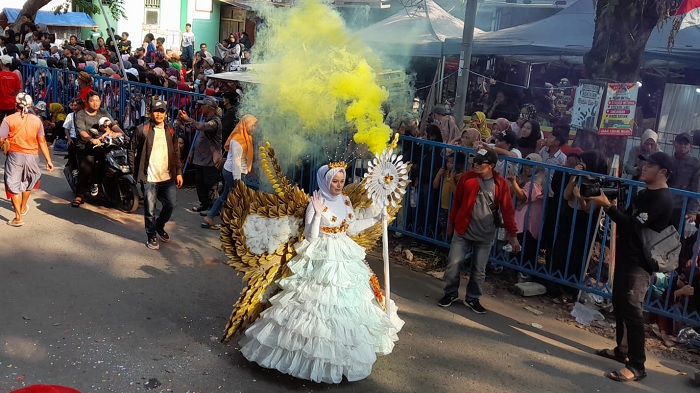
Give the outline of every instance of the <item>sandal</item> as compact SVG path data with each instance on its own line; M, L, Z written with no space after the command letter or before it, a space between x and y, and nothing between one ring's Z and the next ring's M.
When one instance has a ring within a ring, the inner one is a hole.
M9 221L8 220L7 225L9 225L15 227L20 227L24 225L24 222L22 221L17 221L17 219L13 219Z
M78 208L83 202L82 198L80 197L76 197L71 203L71 207Z
M613 354L610 353L611 350L606 349L602 349L600 350L596 350L595 353L596 355L619 362L625 364L628 360L626 357L622 356L616 354L614 350L612 350Z
M630 378L625 376L618 371L613 371L607 374L606 373L606 377L618 382L625 382L638 381L646 377L647 373L644 371L639 371L634 369L630 367L625 367L634 374L632 378Z
M216 224L211 225L206 222L203 222L200 224L201 228L205 229L220 230L222 225Z

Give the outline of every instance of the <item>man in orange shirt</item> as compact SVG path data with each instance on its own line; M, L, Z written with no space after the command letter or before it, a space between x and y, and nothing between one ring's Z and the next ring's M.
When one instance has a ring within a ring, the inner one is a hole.
M53 166L46 141L42 122L40 118L27 112L32 106L32 98L27 94L22 92L16 95L16 113L6 116L0 125L0 144L9 141L9 149L6 156L4 179L6 194L11 201L15 212L15 218L8 221L8 225L18 227L24 224L22 216L27 213L27 204L30 196L31 190L38 187L41 174L38 155L39 149L46 160L46 169L52 172Z
M0 121L6 116L15 113L15 97L20 92L22 87L20 78L13 72L9 68L12 62L12 56L4 55L0 57Z

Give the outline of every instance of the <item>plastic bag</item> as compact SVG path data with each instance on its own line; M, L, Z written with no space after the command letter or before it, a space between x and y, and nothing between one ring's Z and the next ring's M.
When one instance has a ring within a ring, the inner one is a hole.
M689 341L694 340L700 340L700 335L691 327L686 327L680 331L677 337L677 341L682 344L688 343Z
M692 222L688 219L686 219L683 229L683 238L685 239L690 237L697 232L697 229L694 222Z
M583 325L588 326L594 321L603 320L604 316L598 311L588 307L580 303L576 303L571 313L571 315L575 318L577 322Z

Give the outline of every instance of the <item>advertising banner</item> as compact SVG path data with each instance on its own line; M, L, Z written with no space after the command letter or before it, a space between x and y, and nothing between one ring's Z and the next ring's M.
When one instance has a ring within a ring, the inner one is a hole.
M580 130L597 131L597 127L599 123L601 107L606 87L606 83L589 80L581 80L575 94L571 117L571 127Z
M607 88L607 93L599 128L599 135L612 136L631 136L633 133L634 117L635 118L639 85L636 83L608 83Z

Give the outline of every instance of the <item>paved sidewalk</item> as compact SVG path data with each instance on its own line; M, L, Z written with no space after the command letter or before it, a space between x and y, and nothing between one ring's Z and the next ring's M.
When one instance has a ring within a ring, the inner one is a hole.
M248 363L237 351L235 342L225 345L217 342L242 284L234 270L224 265L216 231L199 229L200 216L184 211L197 200L194 190L178 190L179 205L168 229L174 241L155 252L145 248L142 211L130 216L105 207L86 205L79 209L69 208L70 192L58 168L53 174L42 179L43 190L34 193L24 228L11 228L3 223L11 216L7 199L0 200L0 322L0 392L35 383L54 383L72 386L84 392L143 392L145 383L153 377L162 384L155 392L441 392L695 392L688 376L678 375L678 369L693 376L693 368L649 356L649 377L641 383L619 384L603 377L604 372L619 368L617 363L592 355L594 349L612 346L613 342L554 319L552 315L536 316L522 308L522 302L514 298L485 296L483 303L490 313L477 316L459 302L444 310L435 304L442 294L440 281L402 266L392 266L393 297L406 324L393 354L379 358L370 377L362 382L321 385L295 379ZM379 274L382 265L373 252L369 261ZM531 327L533 321L542 325L542 329Z

